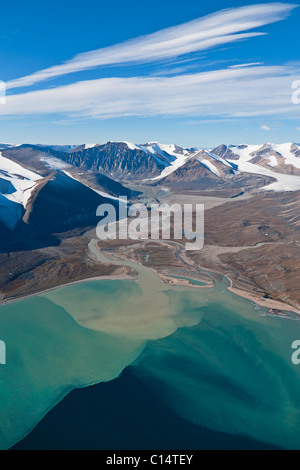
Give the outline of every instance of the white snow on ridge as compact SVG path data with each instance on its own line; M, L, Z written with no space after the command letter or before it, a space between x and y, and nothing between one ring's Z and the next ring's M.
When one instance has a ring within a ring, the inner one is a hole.
M182 166L183 166L192 155L181 155L172 163L168 166L165 167L159 176L150 179L153 181L156 181L160 179L164 178L169 175Z
M6 198L12 201L23 205L25 208L32 191L35 186L37 181L42 178L40 175L30 170L26 169L17 163L12 161L7 158L2 156L0 151L0 178L7 180L11 183L15 190L6 194L3 194Z
M190 153L185 149L181 149L175 145L173 144L168 144L168 145L156 143L155 144L152 148L159 153L161 152L163 156L164 155L163 151L164 152L176 158L178 158L179 155L187 155ZM180 151L179 153L177 149L181 150Z
M140 147L144 150L149 152L152 154L157 154L161 156L161 157L171 163L172 162L177 159L181 156L181 157L190 155L190 152L186 149L181 148L173 144L161 144L157 142L152 142Z
M172 144L168 145L164 145L157 143L153 143L152 142L153 146L146 147L153 155L159 153L167 162L164 164L166 165L159 176L149 179L149 181L157 181L169 175L182 166L192 157L197 155L201 150L190 151L186 149L180 148Z
M119 197L113 196L109 194L102 191L96 189L91 186L90 186L78 179L74 177L71 173L66 170L63 170L63 173L70 178L78 182L84 186L85 186L96 193L108 199L112 199L113 200L122 202L127 203L127 201Z
M126 141L122 141L122 143L125 143L130 150L141 150L140 146L137 145L131 142Z
M23 211L22 206L25 209L33 189L36 185L36 182L42 178L39 174L27 169L5 157L3 157L0 151L0 180L5 180L10 183L7 187L7 189L2 189L2 193L0 193L0 218L9 228L13 228L17 222L22 216Z
M0 170L4 171L12 175L14 174L28 179L35 180L42 178L40 175L32 171L25 168L19 164L5 157L3 157L1 151L0 154Z
M204 152L209 156L215 160L228 167L233 170L234 168L231 163L230 164L227 160L223 159L217 155L213 153L212 152L212 151L205 149Z
M84 145L84 149L87 149L95 147L97 144L93 144L87 143L85 144Z
M153 142L142 145L135 144L127 141L123 141L128 147L129 149L134 150L141 150L147 154L150 154L156 157L160 157L159 156L163 158L163 160L160 159L166 166L169 160L174 160L174 158L170 158L170 157L174 157L176 158L178 154L175 153L175 150L176 146L172 144L170 145L166 145L160 144L157 142Z
M202 159L198 158L196 159L207 168L214 174L220 178L220 174L218 170L211 162L206 159Z

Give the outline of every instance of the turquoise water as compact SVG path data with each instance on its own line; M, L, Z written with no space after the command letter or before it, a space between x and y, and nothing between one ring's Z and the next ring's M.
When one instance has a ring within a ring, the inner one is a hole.
M204 308L204 314L201 322L194 327L178 329L174 334L164 339L149 342L130 371L137 376L179 415L196 424L227 433L246 436L285 448L300 449L300 367L291 363L291 342L300 335L300 322L281 318L241 315L239 311L228 309L225 304L221 305L216 303ZM244 301L237 302L243 310Z
M114 379L130 364L133 372L179 415L195 424L238 435L244 435L285 447L300 448L300 438L297 432L300 425L300 367L291 363L291 342L300 338L300 323L294 320L261 315L265 311L250 302L227 291L220 285L213 289L168 287L156 279L151 271L151 276L140 283L133 281L91 281L57 289L39 296L5 305L0 308L0 338L7 343L7 364L0 367L0 448L7 448L29 432L45 413L71 389Z
M142 342L114 336L84 328L78 325L64 309L45 298L35 297L0 307L0 336L6 342L7 356L7 364L0 366L0 448L7 448L29 431L50 408L72 388L112 379L118 376L123 369L134 360L143 348Z

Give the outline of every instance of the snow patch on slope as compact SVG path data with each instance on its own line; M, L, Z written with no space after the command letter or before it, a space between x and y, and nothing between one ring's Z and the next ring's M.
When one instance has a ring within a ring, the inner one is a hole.
M278 161L276 157L277 156L272 155L268 157L269 159L269 160L268 164L273 167L279 166L278 165Z
M125 143L130 150L140 150L141 148L137 145L131 142L126 141L122 141L122 143Z
M229 146L229 149L234 153L239 156L239 162L246 162L252 159L253 155L250 154L253 152L257 152L263 146L262 144L258 145L253 145L241 144L243 145L235 146ZM230 162L230 159L227 160Z
M16 225L17 221L21 218L23 214L33 189L36 185L38 180L42 178L39 174L27 169L7 158L2 156L0 151L0 179L8 181L7 190L3 184L2 189L0 203L0 219L7 227L12 228Z
M95 147L97 144L93 144L87 143L85 144L84 145L84 149L87 149Z
M185 164L190 158L196 155L201 151L197 150L191 150L180 148L173 144L166 145L157 143L151 143L144 147L148 151L153 155L160 155L165 166L160 175L153 178L149 179L149 181L157 181L169 175Z
M62 160L55 157L46 157L44 156L40 158L40 161L46 164L46 166L54 170L61 170L65 168L70 168L73 166L67 163Z
M300 159L295 156L291 151L292 143L285 143L283 144L269 144L270 148L283 156L284 159L286 164L290 164L299 169L300 167Z
M197 160L207 168L213 173L220 178L220 174L218 170L211 162L206 159L201 159L197 158Z

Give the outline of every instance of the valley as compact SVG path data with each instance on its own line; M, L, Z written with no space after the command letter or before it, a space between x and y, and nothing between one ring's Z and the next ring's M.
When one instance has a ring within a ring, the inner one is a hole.
M0 289L2 302L38 293L60 286L92 278L133 278L136 274L135 270L127 266L116 266L111 260L101 261L90 254L89 244L95 236L94 229L98 221L96 210L99 204L108 203L117 206L117 198L126 196L129 202L195 203L205 204L205 229L204 248L194 252L185 252L183 240L141 240L137 243L131 240L110 240L98 242L99 249L128 260L134 260L148 268L154 269L165 283L181 285L191 284L185 278L192 278L205 285L211 285L212 279L206 272L212 272L214 277L227 276L232 290L278 310L292 310L300 313L300 299L296 281L300 270L299 210L300 206L300 147L295 144L271 145L273 144L231 146L221 145L213 149L183 149L175 145L162 145L155 142L139 145L127 142L109 142L104 145L58 146L24 145L16 146L0 145L1 200L0 207L0 266Z

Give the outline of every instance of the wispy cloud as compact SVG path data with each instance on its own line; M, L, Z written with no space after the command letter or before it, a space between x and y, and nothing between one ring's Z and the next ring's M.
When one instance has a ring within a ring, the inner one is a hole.
M214 47L264 34L260 32L246 32L265 25L285 19L295 5L280 3L268 3L257 5L253 5L224 10L218 12L181 25L176 26L108 47L80 54L62 64L51 67L21 78L7 82L7 89L29 86L42 81L71 73L107 65L135 63L144 63L177 57L193 52L206 50Z
M110 78L82 81L66 86L7 96L7 104L0 107L0 115L30 115L61 114L68 117L87 116L101 118L129 116L196 116L225 118L257 116L286 116L299 118L299 108L291 103L291 82L299 77L300 67L276 66L252 66L239 68L230 68L214 71L168 77L152 77Z
M230 68L236 68L247 67L257 65L261 65L264 63L260 62L250 62L252 63L247 63L241 64L231 65Z
M262 125L261 125L260 129L263 130L267 131L271 131L271 129L268 125L264 124Z

